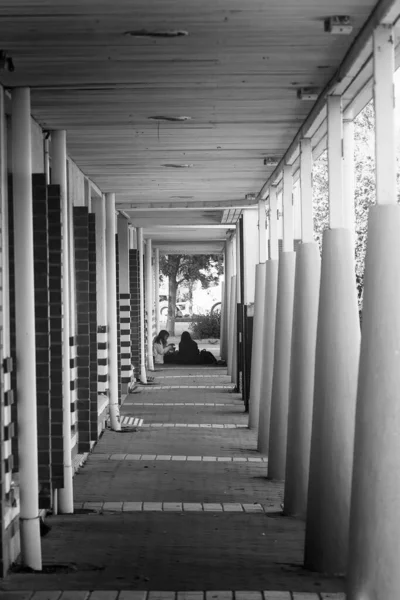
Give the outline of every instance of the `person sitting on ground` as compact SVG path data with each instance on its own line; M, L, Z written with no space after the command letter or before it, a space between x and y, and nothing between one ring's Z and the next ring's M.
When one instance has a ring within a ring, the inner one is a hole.
M191 337L189 331L184 331L181 336L181 340L179 343L179 361L183 364L199 364L199 349L197 344Z
M169 353L174 351L174 344L168 344L169 333L165 330L161 330L158 335L154 338L153 343L153 358L155 364L164 364L164 356Z

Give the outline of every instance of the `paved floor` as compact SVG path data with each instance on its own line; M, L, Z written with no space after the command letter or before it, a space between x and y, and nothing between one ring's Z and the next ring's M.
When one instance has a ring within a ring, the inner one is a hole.
M86 463L74 479L75 515L50 517L46 520L52 527L50 534L42 540L43 558L47 572L37 574L14 572L0 583L0 600L28 600L36 590L32 600L87 600L91 591L90 600L309 600L342 598L343 579L325 577L305 570L302 566L304 524L298 520L281 516L283 483L267 480L267 458L257 453L255 434L246 428L247 418L239 395L226 388L210 387L230 384L224 368L167 366L155 373L155 386L144 387L127 397L121 411L123 415L143 418L145 427L122 433L105 432ZM210 428L203 425L237 425L233 428ZM172 422L176 427L164 427Z

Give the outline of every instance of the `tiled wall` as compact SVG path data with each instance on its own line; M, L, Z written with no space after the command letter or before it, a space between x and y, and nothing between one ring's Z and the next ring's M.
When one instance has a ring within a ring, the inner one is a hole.
M50 508L52 500L51 448L51 413L50 390L51 381L50 376L50 306L49 283L49 257L47 188L45 175L34 175L32 179L33 201L34 282L35 288L35 320L37 403L38 449L39 479L39 508Z
M118 394L119 404L122 400L121 370L121 338L120 315L120 305L119 300L120 296L119 291L119 250L118 237L117 233L115 237L116 257L116 294L117 316L117 337L118 359Z
M73 214L75 257L76 301L76 328L77 382L78 434L78 453L89 452L91 447L90 392L90 344L89 321L89 223L87 207L73 207Z
M94 442L98 440L98 430L97 426L98 418L98 368L97 363L98 359L97 344L97 287L96 274L97 270L96 251L96 229L95 214L89 212L88 219L88 230L89 284L89 335L90 357L90 423L91 441Z
M140 306L139 283L139 254L138 250L130 249L129 254L130 290L130 313L131 347L131 362L135 369L135 373L137 377L140 375Z
M60 186L51 184L48 188L48 233L49 255L50 331L50 367L51 387L50 391L51 413L51 438L52 442L51 455L51 463L53 488L64 488L63 454L64 450L63 435L63 378L69 376L63 372L63 326L62 322L63 314L62 291L63 287L62 268L63 239L62 232L62 216Z

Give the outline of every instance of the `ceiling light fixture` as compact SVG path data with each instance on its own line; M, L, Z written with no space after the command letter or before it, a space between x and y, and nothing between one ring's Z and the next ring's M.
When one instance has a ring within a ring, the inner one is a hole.
M172 163L168 163L166 164L162 164L161 166L168 168L191 168L195 165L191 164L180 164Z
M334 35L348 35L352 33L353 29L351 22L351 18L349 16L340 16L332 16L324 20L324 31L330 33Z
M162 116L151 116L147 119L160 121L177 122L182 122L187 121L192 119L192 117L186 116L180 116L176 117L172 116L164 116L160 115Z
M155 37L168 38L188 36L188 32L184 30L173 30L157 31L153 31L143 29L141 30L126 31L125 34L133 37Z
M313 88L309 87L311 88L299 88L297 91L297 97L301 100L309 101L313 101L317 100L319 94L319 90L317 88Z
M264 158L264 165L266 166L273 167L278 165L280 161L280 157L276 156L270 156Z

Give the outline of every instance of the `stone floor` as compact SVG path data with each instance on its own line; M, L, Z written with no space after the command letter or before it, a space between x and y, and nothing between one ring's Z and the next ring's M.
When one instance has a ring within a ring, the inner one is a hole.
M48 517L47 522L53 527L48 536L42 539L43 558L48 573L13 573L0 583L0 600L89 600L113 600L292 600L343 599L343 580L306 571L302 566L304 523L281 515L283 483L268 480L266 457L257 454L255 433L246 429L247 419L239 394L234 393L225 368L165 366L155 372L155 385L142 387L126 398L121 410L122 415L144 418L144 426L132 431L117 433L106 431L74 481L76 511L74 515Z

